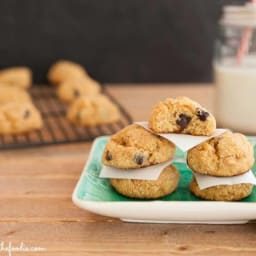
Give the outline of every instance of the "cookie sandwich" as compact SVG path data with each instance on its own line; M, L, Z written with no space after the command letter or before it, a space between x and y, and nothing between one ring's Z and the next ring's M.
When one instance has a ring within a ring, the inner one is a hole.
M189 150L187 156L187 164L194 173L193 179L190 185L191 192L202 199L221 201L229 201L240 200L250 195L253 188L253 184L241 181L241 183L229 185L223 184L200 189L199 185L196 178L197 174L205 176L202 177L218 177L223 180L222 178L228 178L237 177L240 175L245 175L249 174L250 170L254 163L254 153L252 144L247 140L245 136L239 133L233 133L228 131L219 136L211 139Z
M168 163L163 169L157 180L142 180L136 179L136 173L138 170L169 161L173 158L175 150L175 145L167 140L150 132L138 125L132 124L113 135L110 140L106 145L102 157L103 165L118 169L121 172L134 172L135 178L133 179L121 179L111 178L110 182L117 192L125 196L142 199L153 199L165 196L173 192L177 187L179 180L179 174L176 168Z

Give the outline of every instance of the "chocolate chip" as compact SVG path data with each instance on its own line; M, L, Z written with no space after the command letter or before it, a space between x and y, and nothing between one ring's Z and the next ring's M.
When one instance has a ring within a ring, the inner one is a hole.
M141 154L136 154L134 158L134 160L138 165L142 165L144 160L144 156Z
M106 152L105 159L108 161L112 160L112 154L107 150Z
M30 114L30 111L29 110L25 110L24 114L23 115L23 119L25 119L29 118Z
M179 115L179 119L176 120L176 124L179 125L181 130L185 129L191 120L191 117L187 115L182 113L182 114Z
M206 121L206 120L209 115L209 113L201 109L197 109L196 112L196 114L201 121Z
M80 94L79 90L75 89L74 88L73 93L74 97L77 98L81 95Z

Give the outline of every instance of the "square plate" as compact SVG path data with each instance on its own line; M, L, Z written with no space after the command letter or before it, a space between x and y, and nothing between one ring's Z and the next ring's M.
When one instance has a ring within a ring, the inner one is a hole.
M186 164L186 154L179 150L176 150L175 156L179 161L172 163L180 170L181 178L178 187L175 192L158 200L142 200L127 198L117 193L110 184L108 179L99 178L100 171L102 167L101 158L104 148L109 138L107 135L96 139L93 144L87 163L77 184L72 196L73 202L78 206L89 211L102 215L119 218L125 221L140 222L165 223L200 223L217 224L224 223L228 224L241 223L245 223L256 218L256 187L254 187L252 194L248 197L238 202L226 202L204 201L194 196L189 190L189 184L193 175ZM251 137L250 140L256 142L256 137ZM252 168L256 174L256 165Z

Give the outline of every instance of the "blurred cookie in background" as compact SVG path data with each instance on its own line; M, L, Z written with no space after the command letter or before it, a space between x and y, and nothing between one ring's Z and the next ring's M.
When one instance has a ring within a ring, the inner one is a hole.
M42 118L40 113L36 108L31 102L11 102L0 106L0 134L19 134L29 132L34 130L39 129L43 126L43 123Z
M120 113L118 107L113 103L105 96L99 93L98 95L90 97L82 97L74 101L70 106L67 113L67 118L72 124L84 126L94 126L104 124L113 123L120 120Z
M32 101L29 93L25 90L15 86L11 86L4 84L3 85L0 81L0 105L1 105L12 102L30 102Z
M93 79L89 77L84 77L80 79L68 80L62 83L58 86L57 93L58 98L63 102L68 104L81 97L86 96L91 96L95 95L99 93L101 89L101 87L99 83Z
M19 87L24 89L28 89L32 84L32 71L27 67L12 67L8 68L0 70L0 83L6 84L7 85Z
M87 73L85 69L80 65L74 62L65 60L59 60L51 66L48 72L47 77L50 83L56 85L58 85L68 80L70 80L82 78L87 76Z

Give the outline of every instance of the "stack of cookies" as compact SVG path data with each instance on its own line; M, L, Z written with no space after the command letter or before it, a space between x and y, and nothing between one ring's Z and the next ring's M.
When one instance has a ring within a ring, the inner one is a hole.
M25 67L17 67L11 68L4 69L0 71L0 134L18 134L31 131L42 127L43 123L40 112L36 108L33 104L31 98L29 94L26 90L31 86L32 82L32 73L30 69Z
M217 177L231 177L243 174L249 171L254 162L254 155L252 143L249 143L244 135L228 131L223 134L199 145L190 150L187 155L187 164L194 173ZM211 200L226 201L239 200L250 195L254 185L245 183L230 185L220 185L202 189L200 189L194 176L189 189L197 196L204 199Z
M118 121L120 118L120 113L116 105L111 102L105 95L101 94L101 87L99 83L90 77L84 68L79 64L69 61L62 60L55 63L49 70L48 75L48 79L52 84L57 85L57 97L63 102L70 105L67 112L67 118L72 124L84 126L94 126L102 124L112 123Z
M150 132L138 125L134 124L128 126L111 137L104 150L102 160L104 165L116 168L123 172L133 169L133 173L137 171L141 168L146 168L150 166L165 162L173 158L175 150L174 144L163 138ZM167 165L162 171L157 180L120 179L111 178L110 181L113 187L121 194L129 197L143 199L153 199L168 195L176 189L179 181L179 173L174 165Z
M157 104L153 107L149 117L148 124L149 130L135 124L127 127L113 136L106 146L102 158L103 164L109 166L125 170L129 168L140 168L164 162L173 157L175 146L169 141L157 134L169 133L188 134L194 136L213 136L216 130L216 122L214 116L208 111L196 102L186 97L179 97L175 99L169 98L164 101ZM252 192L253 184L244 183L233 185L217 185L202 189L198 186L196 173L210 176L225 177L230 177L248 172L254 163L253 147L242 134L226 131L220 135L211 138L189 150L187 157L187 162L194 174L190 187L192 193L201 198L209 200L239 200L247 196ZM164 169L157 181L143 181L127 179L110 179L112 186L120 193L129 197L140 198L155 198L160 197L172 192L176 188L179 177L177 170L174 166L170 166Z
M242 174L248 172L253 165L254 161L253 145L249 143L244 135L227 131L219 136L213 138L189 150L187 157L187 163L193 172L210 176L225 177L230 177ZM149 122L149 127L154 131L158 133L175 133L190 134L195 136L200 135L205 135L210 136L215 132L216 126L216 122L214 116L195 102L186 97L179 97L175 99L168 99L157 104L153 109L150 115ZM194 176L190 185L190 189L192 193L201 198L209 200L228 201L235 200L239 200L251 194L254 185L245 183L232 185L220 185L214 186L204 189L200 189Z

